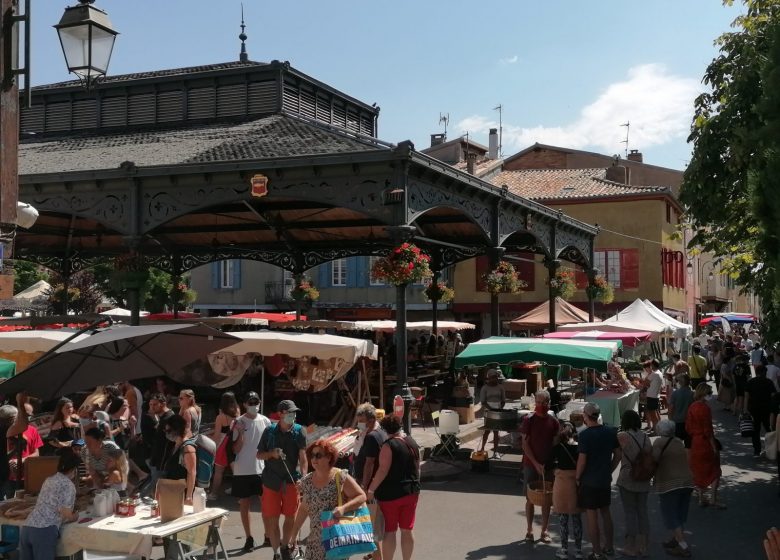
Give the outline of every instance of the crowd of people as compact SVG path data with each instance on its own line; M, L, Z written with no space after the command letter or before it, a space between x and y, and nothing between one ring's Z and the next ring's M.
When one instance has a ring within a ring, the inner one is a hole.
M553 480L552 503L542 505L540 542L553 542L548 531L551 512L558 516L562 546L555 552L557 558L568 558L571 543L575 559L599 560L615 554L615 535L610 510L614 472L625 523L623 557L647 557L650 532L648 501L651 493L657 494L662 521L669 534L662 546L671 557L692 557L692 550L684 529L693 495L700 507L719 511L728 507L719 494L722 446L713 423L713 403L719 401L722 409L737 416L734 426L752 438L754 457L763 458L762 433L780 429L780 394L778 385L780 353L768 352L755 340L735 334L714 333L693 341L687 361L675 352L665 372L657 359L643 362L643 374L637 383L643 393L643 417L633 409L624 412L619 429L603 425L599 405L589 402L583 405L581 427L548 413L551 394L543 390L535 394L535 411L522 422L524 481L528 490L539 480ZM527 542L533 543L534 504L526 500ZM587 536L593 549L587 557L583 551L583 513L587 523ZM775 546L772 532L766 546ZM777 463L780 484L780 456ZM665 405L667 417L660 415Z
M271 546L275 559L294 558L300 530L307 518L311 522L304 558L315 560L326 558L320 538L320 513L330 510L336 519L367 503L373 521L376 550L372 557L393 560L397 544L396 534L400 530L400 557L411 559L414 543L412 533L419 490L420 451L413 439L402 431L400 421L393 416L377 419L377 411L369 402L360 406L357 413L359 434L353 461L338 469L336 463L345 459L324 439L307 444L305 429L295 421L299 409L291 399L278 402L273 420L260 413L260 396L252 390L244 395L241 406L233 392L222 393L214 428L208 433L217 445L209 498L216 499L223 490L237 499L245 538L243 551L250 552L259 546ZM20 549L23 560L53 557L61 524L74 520L73 507L77 490L113 489L121 496L154 494L158 479L185 480L184 504L192 505L197 481L197 441L203 425L203 413L192 390L184 389L174 398L163 381L146 394L129 382L96 389L76 409L72 400L63 397L56 405L44 438L33 423L33 405L25 393L17 394L17 406L0 406L0 433L5 439L4 460L0 460L0 497L7 498L23 487L24 463L28 458L46 454L59 456L57 474L46 480L36 506L23 528ZM256 543L250 513L254 497L259 499L264 540ZM231 488L223 489L224 474L232 471ZM339 504L337 486L343 498Z

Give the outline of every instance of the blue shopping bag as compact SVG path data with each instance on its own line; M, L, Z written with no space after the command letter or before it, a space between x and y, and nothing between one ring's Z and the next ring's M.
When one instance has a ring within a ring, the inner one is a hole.
M335 520L331 511L321 512L321 522L322 530L321 537L327 560L341 560L353 556L369 554L377 549L374 543L373 528L368 507L364 505L349 514ZM340 478L341 472L336 472L336 478L338 505L342 507L342 491Z

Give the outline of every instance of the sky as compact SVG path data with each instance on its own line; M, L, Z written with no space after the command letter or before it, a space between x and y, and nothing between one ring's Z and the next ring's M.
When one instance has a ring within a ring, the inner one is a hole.
M726 31L743 6L724 7L718 0L590 0L489 0L485 2L456 0L292 0L280 1L243 0L248 54L255 61L287 60L294 67L358 99L380 105L379 138L396 143L410 138L419 150L430 145L430 134L445 131L439 115L448 115L448 140L464 134L487 146L488 130L499 125L497 106L502 105L502 153L506 157L537 142L613 155L632 148L642 152L646 163L683 170L692 152L687 141L695 98L703 89L701 78L717 51L713 40ZM239 60L240 0L96 0L95 6L106 11L119 34L109 69L111 75ZM65 7L76 0L32 0L32 85L69 80L55 29Z

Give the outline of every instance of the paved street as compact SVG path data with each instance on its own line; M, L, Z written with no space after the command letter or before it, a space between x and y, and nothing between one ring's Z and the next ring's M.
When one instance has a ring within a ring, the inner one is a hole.
M494 474L473 474L465 470L456 480L425 483L418 511L416 558L457 559L474 560L551 559L557 547L557 524L553 523L554 545L528 545L519 543L525 533L524 498L520 497L520 486L515 478ZM768 526L780 524L780 499L777 494L776 471L768 461L753 459L750 440L738 437L735 418L720 410L720 405L715 403L718 438L724 442L724 483L723 500L729 505L726 511L701 509L692 503L688 529L695 557L703 558L753 560L763 559L762 538ZM218 504L233 511L223 531L224 541L232 556L262 559L272 559L270 549L261 549L249 555L242 555L243 535L234 501L227 496ZM659 543L668 536L662 528L657 496L649 499L651 527L651 558L666 558ZM622 511L617 493L613 491L613 515L616 523L617 547L621 545ZM259 513L253 516L256 538L261 535Z

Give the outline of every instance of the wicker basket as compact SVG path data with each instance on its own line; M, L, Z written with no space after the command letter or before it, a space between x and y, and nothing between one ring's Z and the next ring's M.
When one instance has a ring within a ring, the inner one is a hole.
M538 480L528 483L526 495L529 502L534 506L547 507L551 507L553 500L553 482L545 481L545 477L543 473L541 480Z

